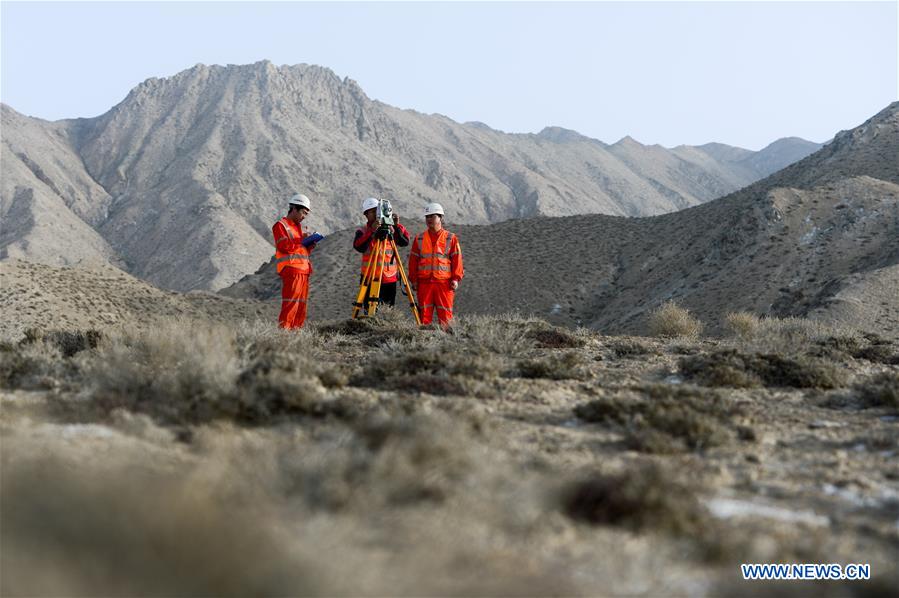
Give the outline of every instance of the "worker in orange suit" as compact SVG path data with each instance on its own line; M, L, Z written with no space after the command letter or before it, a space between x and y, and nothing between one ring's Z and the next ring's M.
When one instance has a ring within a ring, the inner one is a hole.
M444 210L439 203L429 203L424 211L427 230L415 237L412 244L408 268L410 283L417 293L422 325L431 325L435 311L441 328L449 331L453 317L453 308L455 293L464 275L463 263L460 244L457 236L443 228Z
M311 208L311 203L307 195L295 194L289 200L287 216L275 223L272 229L276 250L275 254L277 271L282 280L282 301L279 319L279 326L286 329L302 328L307 314L308 284L312 269L310 254L316 243L308 243L304 245L303 241L306 236L301 226L302 221L306 218Z
M377 198L369 197L363 201L362 206L363 214L367 221L365 226L357 229L353 243L354 249L362 254L360 284L366 273L371 259L373 240L377 238L379 231L379 225L376 215L379 203ZM384 261L379 296L379 305L395 306L398 267L396 261L401 257L393 255L393 249L391 245L385 252L386 263ZM394 224L390 227L397 247L405 247L409 245L410 239L409 232L399 221L398 215L394 213L392 217ZM369 297L367 293L364 302L368 310Z

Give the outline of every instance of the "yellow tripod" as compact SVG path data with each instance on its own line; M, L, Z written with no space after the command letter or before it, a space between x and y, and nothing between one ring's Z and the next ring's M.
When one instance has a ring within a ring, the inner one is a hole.
M383 227L376 232L374 237L371 241L372 245L366 270L359 288L356 301L353 305L352 319L366 316L371 317L375 315L380 300L379 296L384 267L387 262L387 249L392 249L393 254L391 258L396 260L398 271L408 297L412 313L417 325L421 325L418 307L399 254L391 229L387 227ZM368 295L366 312L366 295Z

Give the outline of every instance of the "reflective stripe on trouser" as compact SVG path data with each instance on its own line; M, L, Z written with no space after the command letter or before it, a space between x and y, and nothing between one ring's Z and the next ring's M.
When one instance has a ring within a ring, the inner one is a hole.
M455 293L450 288L450 281L419 281L418 286L418 299L422 325L431 324L436 310L438 320L442 326L448 325L453 317L453 305Z
M279 317L279 326L286 329L302 327L306 319L309 275L304 273L298 273L292 268L288 268L281 274L282 282L282 305Z

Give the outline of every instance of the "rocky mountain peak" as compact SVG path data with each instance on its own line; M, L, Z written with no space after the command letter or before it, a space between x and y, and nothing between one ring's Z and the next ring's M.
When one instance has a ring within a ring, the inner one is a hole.
M613 144L613 146L624 147L626 148L629 147L641 148L645 146L630 136L629 135L622 138Z
M483 122L479 121L467 121L463 125L485 131L493 131L492 127Z
M594 142L596 141L573 130L557 126L548 126L541 130L537 135L538 138L558 143L587 142Z
M839 147L870 143L882 133L899 131L899 101L891 103L891 104L858 127L837 133L833 141L833 145Z

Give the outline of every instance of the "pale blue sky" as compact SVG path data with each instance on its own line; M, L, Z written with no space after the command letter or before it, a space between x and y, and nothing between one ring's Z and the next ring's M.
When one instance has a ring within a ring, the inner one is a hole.
M0 82L2 101L22 113L47 119L98 116L123 99L130 89L148 77L166 77L197 64L243 64L268 59L277 64L317 63L358 81L369 97L403 108L446 115L458 121L477 120L507 132L536 132L548 125L563 126L610 143L628 134L641 142L669 146L717 141L756 150L778 138L793 135L821 142L839 130L856 126L897 98L897 2L491 3L303 3L175 2L27 3L3 1L2 6L2 60Z

